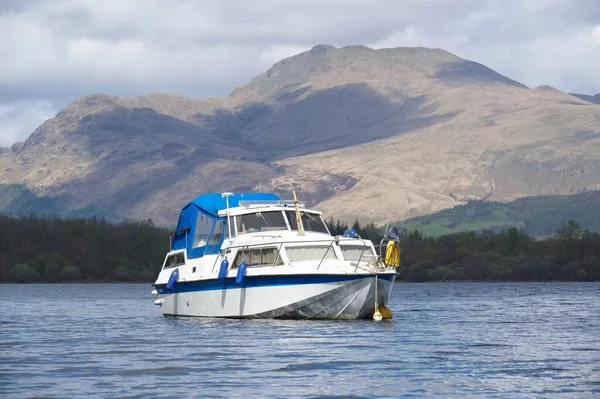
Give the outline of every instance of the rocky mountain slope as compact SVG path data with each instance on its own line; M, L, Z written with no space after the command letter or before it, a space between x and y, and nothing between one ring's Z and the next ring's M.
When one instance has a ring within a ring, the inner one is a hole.
M39 196L47 196L72 209L91 208L120 216L147 219L173 224L182 205L200 193L211 191L269 190L288 197L294 184L303 198L333 217L381 222L429 213L474 199L508 201L530 195L569 194L600 187L600 107L549 87L528 88L475 62L467 61L442 50L421 48L372 49L362 46L338 48L322 45L282 61L226 97L197 100L165 94L120 98L97 94L78 99L40 126L27 140L0 154L0 184L22 184Z
M594 96L582 94L572 93L570 93L571 95L579 98L588 102L596 104L600 104L600 93L595 94Z

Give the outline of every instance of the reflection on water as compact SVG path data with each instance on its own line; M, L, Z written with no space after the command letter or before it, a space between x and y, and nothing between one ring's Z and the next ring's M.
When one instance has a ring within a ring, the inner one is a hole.
M395 320L382 322L362 321L228 320L220 319L165 318L154 304L150 285L0 285L0 396L19 398L36 396L55 397L313 397L317 396L392 397L451 397L518 398L591 397L600 394L600 283L515 283L499 284L452 284L395 284L391 306Z

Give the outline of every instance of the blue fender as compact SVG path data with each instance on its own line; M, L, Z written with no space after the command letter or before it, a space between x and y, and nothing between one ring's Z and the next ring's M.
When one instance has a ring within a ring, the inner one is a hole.
M237 285L240 286L243 284L246 273L247 264L244 260L240 265L237 272L236 279L236 281L235 279Z
M226 279L229 266L229 263L226 257L221 263L219 272L218 276L218 280L219 282L223 282Z
M172 291L176 284L179 276L179 272L177 267L171 274L166 286L167 291Z

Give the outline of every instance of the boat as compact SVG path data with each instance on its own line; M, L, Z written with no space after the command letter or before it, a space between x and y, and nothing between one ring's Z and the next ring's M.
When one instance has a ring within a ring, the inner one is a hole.
M211 193L200 195L181 209L176 231L170 233L170 249L154 284L155 304L160 306L164 315L204 317L247 318L332 319L382 319L382 310L391 313L387 307L397 273L395 267L399 262L399 252L386 264L371 241L362 238L351 228L342 235L331 235L320 211L307 209L305 203L298 201L293 190L293 200L282 200L279 196L269 193ZM387 240L393 256L395 242Z

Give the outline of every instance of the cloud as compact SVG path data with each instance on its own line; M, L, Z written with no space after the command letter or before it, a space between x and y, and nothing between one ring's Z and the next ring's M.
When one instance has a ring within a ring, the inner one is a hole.
M0 147L8 147L16 142L25 138L47 119L52 117L57 113L50 102L42 101L35 101L33 102L17 102L10 104L0 104Z
M548 84L564 90L592 93L600 90L600 4L595 0L403 0L256 0L250 1L220 0L87 0L27 1L3 0L0 5L0 103L16 112L32 112L25 104L55 104L58 109L77 97L96 92L118 95L131 95L155 92L171 92L193 97L225 95L265 70L278 60L320 44L344 45L363 44L373 47L424 46L445 49L461 57L477 61L529 86ZM28 118L2 117L0 121L0 143L24 139L33 129L25 124L8 138L7 131L15 132L14 123Z

